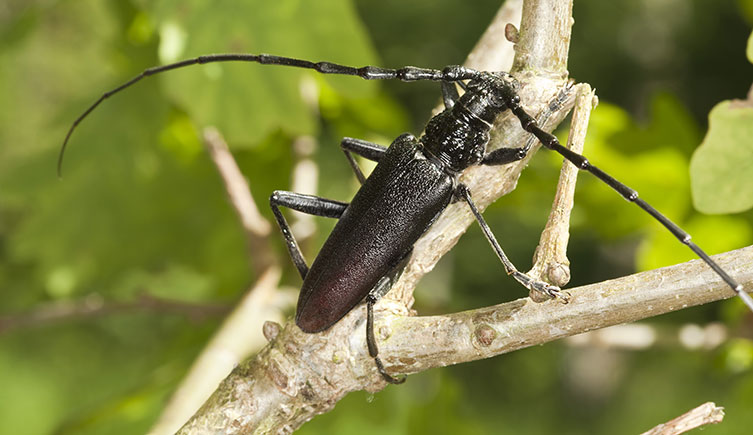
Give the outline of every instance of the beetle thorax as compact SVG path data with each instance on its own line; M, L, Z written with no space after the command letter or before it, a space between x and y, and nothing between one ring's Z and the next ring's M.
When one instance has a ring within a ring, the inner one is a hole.
M483 158L489 138L489 132L496 117L507 108L499 95L501 91L500 86L500 78L490 74L490 77L469 82L466 93L457 100L452 108L448 109L433 117L427 125L424 136L421 137L421 142L428 153L442 162L443 166L453 172L459 172L470 166L480 163Z

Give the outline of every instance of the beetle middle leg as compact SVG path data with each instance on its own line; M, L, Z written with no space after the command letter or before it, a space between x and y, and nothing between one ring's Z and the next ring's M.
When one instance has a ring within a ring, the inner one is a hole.
M285 239L288 250L292 260L296 266L303 280L308 272L309 268L304 259L297 241L293 235L290 227L278 207L283 206L301 212L317 216L335 218L339 218L343 213L349 204L316 196L284 191L274 191L270 197L270 204L276 220Z
M347 203L315 196L286 191L275 191L270 197L270 205L283 235L290 255L302 278L305 279L309 269L289 225L279 209L282 206L301 212L322 217L340 218L347 207ZM367 313L366 338L369 354L374 360L380 374L388 383L399 384L404 382L406 378L397 378L388 374L381 360L378 356L378 349L374 332L374 305L383 295L387 293L399 277L412 251L408 251L397 263L391 272L380 280L366 297ZM344 138L341 145L357 175L362 174L355 161L349 153L351 151L371 160L378 160L387 149L379 145L356 139Z

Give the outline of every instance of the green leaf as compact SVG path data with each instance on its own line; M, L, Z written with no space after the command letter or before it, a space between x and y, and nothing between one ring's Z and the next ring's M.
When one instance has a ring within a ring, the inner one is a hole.
M753 32L751 32L751 34L748 39L747 47L746 52L747 58L752 64L753 62Z
M702 143L693 155L690 168L692 193L695 207L705 213L732 213L744 211L753 206L753 107L749 103L724 101L713 108L709 116L709 130Z
M161 62L167 63L205 54L223 52L269 53L312 60L327 60L350 65L377 64L373 50L354 10L348 1L306 2L287 0L271 2L239 2L232 7L222 8L211 2L193 0L157 2L148 4L161 35L160 46ZM181 106L199 126L215 125L232 146L252 146L279 128L292 135L311 135L317 133L318 123L315 97L304 104L305 87L311 84L314 72L282 66L230 62L191 67L161 75L160 79L171 99ZM369 94L375 86L355 77L329 77L350 96ZM320 26L320 22L339 22L338 26ZM333 44L332 41L347 41L347 44Z

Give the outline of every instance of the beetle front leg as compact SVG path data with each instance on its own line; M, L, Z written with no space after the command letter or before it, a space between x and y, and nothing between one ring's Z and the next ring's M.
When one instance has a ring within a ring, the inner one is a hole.
M521 160L526 157L537 140L535 136L531 135L528 139L523 147L513 148L500 148L487 153L480 164L484 165L502 165L512 163ZM535 121L540 125L545 124L552 114L558 112L574 93L575 89L571 84L568 84L549 102L546 108Z
M532 146L532 142L530 140L524 147L518 148L500 148L486 154L481 162L482 165L502 165L512 163L521 160L526 157Z
M485 236L505 268L506 272L529 290L538 292L554 299L558 299L564 303L568 303L571 297L570 292L563 291L558 287L533 278L517 269L508 258L472 200L469 189L464 184L458 184L455 194L460 198L466 201L480 226Z

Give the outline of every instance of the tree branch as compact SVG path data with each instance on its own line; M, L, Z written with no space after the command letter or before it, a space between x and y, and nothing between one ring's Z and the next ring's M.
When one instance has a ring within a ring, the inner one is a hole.
M384 363L398 373L413 373L436 367L481 359L570 336L595 329L634 321L735 296L734 292L701 260L694 260L690 262L571 289L573 301L565 306L557 302L533 303L526 298L499 305L442 316L390 318L389 324L383 327L390 337L381 344ZM753 246L722 254L714 257L720 265L742 283L747 291L753 291Z
M573 301L566 306L553 301L539 304L523 299L495 306L442 316L414 317L379 314L381 354L385 363L399 373L413 373L431 368L481 359L610 325L637 320L688 307L734 296L733 292L700 260L572 289ZM334 327L317 336L316 346L310 346L311 334L304 333L290 322L256 358L243 363L231 374L181 433L198 433L211 432L242 433L275 431L290 432L317 414L329 411L347 392L365 388L374 391L384 386L366 350L364 328L364 306L350 313ZM753 289L753 246L713 257L719 264L739 279L748 291ZM385 312L398 307L393 303L382 307Z

